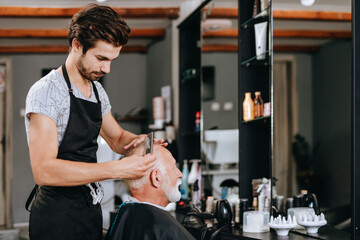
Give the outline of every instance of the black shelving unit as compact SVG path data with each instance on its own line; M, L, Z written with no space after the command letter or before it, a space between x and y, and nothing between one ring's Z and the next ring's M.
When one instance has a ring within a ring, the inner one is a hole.
M352 176L351 180L352 184L352 197L352 205L351 228L351 239L360 239L360 146L359 148L360 140L360 113L359 109L360 105L360 20L360 2L358 1L352 0L352 97L352 132Z
M248 198L251 202L252 198L252 187L251 183L252 179L256 179L265 177L271 179L272 173L272 158L271 135L271 116L263 118L255 119L251 121L242 121L243 115L242 104L244 100L246 92L251 92L254 98L254 91L260 91L264 102L271 102L272 54L270 44L267 40L267 51L265 60L258 61L256 58L255 47L255 41L254 24L266 21L268 22L268 34L270 34L272 21L271 10L271 3L268 11L268 15L257 18L253 18L253 1L245 0L239 0L239 12L238 16L239 26L239 37L238 41L239 48L238 52L239 62L238 74L239 78L239 104L240 108L239 113L239 198Z
M179 75L180 79L179 84L179 132L178 137L179 161L182 165L183 159L201 159L201 133L196 131L196 126L195 122L196 118L196 112L201 110L201 48L199 44L201 36L201 9L210 1L204 1L195 11L178 26L179 30L179 38L180 42L179 55Z

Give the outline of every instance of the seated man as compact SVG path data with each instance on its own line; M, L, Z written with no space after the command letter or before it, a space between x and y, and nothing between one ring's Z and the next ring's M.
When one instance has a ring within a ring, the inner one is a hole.
M178 188L181 183L182 174L176 165L176 161L167 149L157 144L154 144L154 152L157 157L154 168L150 169L146 175L142 178L134 180L129 180L125 181L129 189L131 195L130 202L126 202L121 205L118 211L114 221L107 234L106 239L113 240L173 239L175 240L194 239L190 233L164 208L171 202L175 202L180 200L181 195ZM146 151L145 142L128 152L128 156L135 155L144 155Z

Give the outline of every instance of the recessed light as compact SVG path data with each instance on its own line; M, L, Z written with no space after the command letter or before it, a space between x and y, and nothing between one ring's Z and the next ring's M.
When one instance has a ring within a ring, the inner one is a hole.
M304 6L308 7L313 5L315 1L316 0L301 0L301 4Z

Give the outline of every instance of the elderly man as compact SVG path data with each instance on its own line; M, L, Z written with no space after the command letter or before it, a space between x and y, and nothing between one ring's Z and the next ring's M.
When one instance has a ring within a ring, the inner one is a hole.
M112 225L107 234L106 239L114 240L159 239L174 239L179 240L190 239L194 239L190 233L164 208L171 202L175 202L180 200L181 195L178 188L181 183L182 174L176 165L176 161L167 149L155 143L154 148L154 152L156 156L155 167L149 170L143 178L134 180L125 180L132 197L130 201L121 205L117 213L115 220ZM145 143L131 150L128 155L145 155Z

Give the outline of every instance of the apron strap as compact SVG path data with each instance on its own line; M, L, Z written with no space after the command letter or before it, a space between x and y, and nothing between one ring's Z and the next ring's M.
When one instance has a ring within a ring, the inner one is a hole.
M73 91L73 88L72 90L70 82L68 75L65 65L65 62L62 66L62 70L64 77L64 78L66 82L70 93L74 92Z
M100 100L96 86L93 81L90 80L90 82L92 85L96 98L99 104Z
M38 191L39 186L36 184L32 190L27 200L25 206L25 208L29 213L30 211L29 207L31 203L34 199Z
M69 79L67 71L65 66L65 62L62 66L62 70L64 77L64 78L66 82L70 93L73 93L73 89L71 87L70 79ZM97 101L100 102L100 100L97 89L94 83L90 79L89 83L90 82L93 88Z

